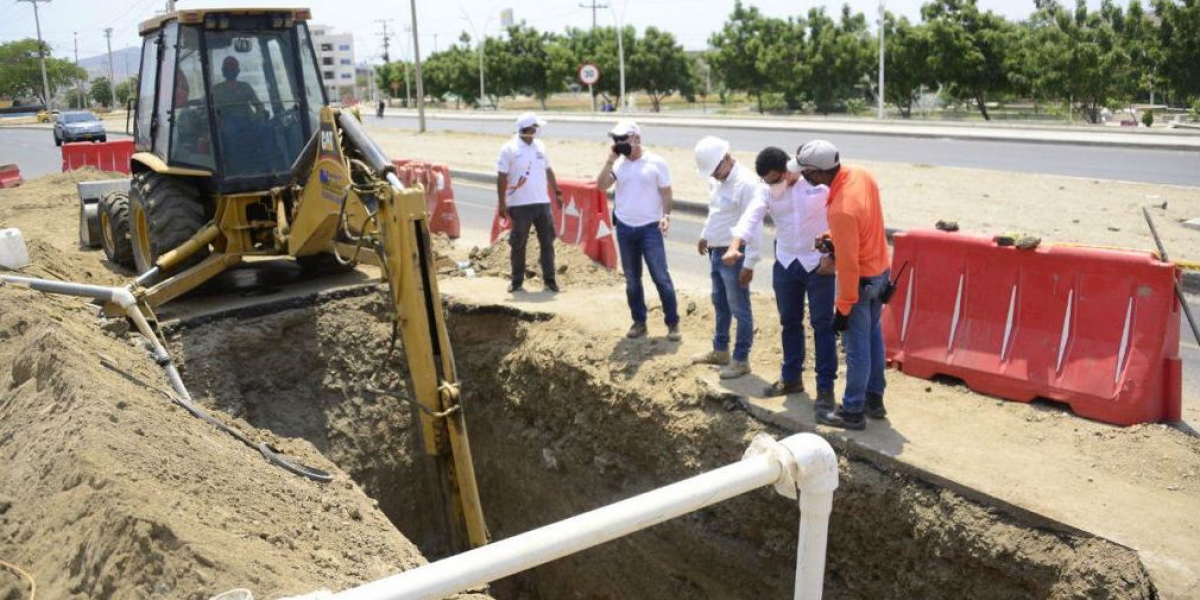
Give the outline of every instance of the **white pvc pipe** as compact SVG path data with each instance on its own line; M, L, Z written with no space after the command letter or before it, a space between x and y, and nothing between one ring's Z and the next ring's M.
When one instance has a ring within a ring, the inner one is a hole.
M801 521L800 535L818 539L801 540L798 566L796 598L819 600L823 578L825 540L833 490L837 485L837 461L829 444L814 434L799 434L779 443L761 434L740 462L449 558L335 594L335 600L435 600L464 591L626 535L772 483L782 492L796 498L797 485L807 501L807 488L813 488L815 502Z

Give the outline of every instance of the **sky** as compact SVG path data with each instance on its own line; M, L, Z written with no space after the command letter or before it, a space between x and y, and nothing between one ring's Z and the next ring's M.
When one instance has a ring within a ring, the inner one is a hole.
M732 11L734 0L416 0L421 52L423 56L453 44L463 31L496 35L500 32L500 12L511 7L515 22L524 21L539 30L561 32L567 27L591 27L593 10L579 6L600 3L609 7L596 10L597 25L610 26L619 20L642 31L650 25L673 33L688 51L706 48L708 36L720 29ZM73 58L77 38L80 59L106 53L105 28L113 28L112 49L140 45L136 27L142 21L165 9L165 0L43 0L38 5L43 38L52 46L54 57ZM409 0L176 0L177 9L234 6L307 7L312 10L314 23L332 27L337 32L354 33L356 62L381 63L383 20L392 34L401 33L402 40L392 38L391 55L411 57L411 16ZM29 1L0 0L0 43L37 35L32 7ZM805 2L794 0L748 0L745 4L758 7L762 13L780 17L807 13L810 8L824 5L830 14L839 14L843 1ZM1028 17L1034 10L1033 0L978 0L979 6L1015 21ZM918 21L920 7L926 0L886 0L886 9ZM847 0L853 11L867 13L872 20L878 9L878 0ZM1090 7L1098 6L1100 0L1087 0Z

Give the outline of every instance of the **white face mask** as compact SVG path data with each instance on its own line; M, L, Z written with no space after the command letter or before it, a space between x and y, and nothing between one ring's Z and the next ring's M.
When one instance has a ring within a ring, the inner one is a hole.
M785 178L779 181L770 185L770 195L772 199L777 200L781 198L788 188L788 183Z

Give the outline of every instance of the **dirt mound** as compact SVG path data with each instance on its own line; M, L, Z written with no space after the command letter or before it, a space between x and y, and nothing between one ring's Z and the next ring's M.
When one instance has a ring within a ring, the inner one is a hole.
M623 277L618 271L610 271L587 256L579 246L564 243L556 239L554 246L555 252L556 282L565 287L578 288L598 287L623 284ZM506 235L490 246L472 248L469 255L470 262L469 267L477 274L509 279L511 275L511 248ZM526 279L542 279L539 261L540 246L535 235L531 234L526 249ZM460 270L457 275L465 275L466 270Z

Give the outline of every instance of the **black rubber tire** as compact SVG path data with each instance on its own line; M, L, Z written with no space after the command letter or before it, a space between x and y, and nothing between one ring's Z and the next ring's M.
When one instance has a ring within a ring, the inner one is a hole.
M99 138L99 142L102 143L106 143L107 139L107 137L106 136L102 136Z
M135 267L139 273L146 273L160 256L177 247L190 238L209 221L207 206L199 191L192 185L183 179L151 172L138 174L133 179L130 196L131 214L131 229ZM202 261L208 254L208 249L202 249L171 272L179 272ZM144 223L147 231L141 231Z
M122 267L129 268L134 268L133 247L130 232L130 222L129 193L122 191L113 191L101 197L99 209L101 224L101 245L106 256L109 261Z

